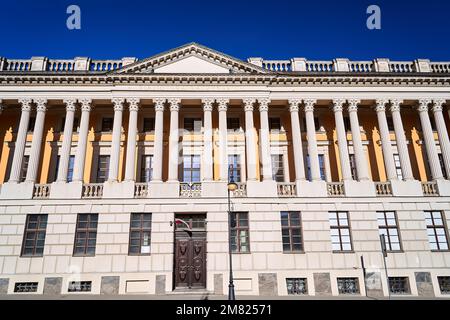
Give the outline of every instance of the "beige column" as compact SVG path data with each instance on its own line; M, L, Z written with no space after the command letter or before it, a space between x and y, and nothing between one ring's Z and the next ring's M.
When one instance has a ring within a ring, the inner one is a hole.
M118 180L120 153L121 139L122 127L123 105L126 99L122 98L113 98L112 101L114 105L114 119L112 136L112 140L110 154L110 160L108 180L110 182L117 182Z
M90 114L91 108L91 99L82 98L84 99L78 99L81 106L81 114L80 127L79 131L77 149L75 157L74 169L73 176L73 182L82 182L83 180L84 171L86 155L86 151L88 139L89 123Z
M446 126L442 111L443 111L443 107L447 101L444 99L438 99L434 101L434 105L432 110L433 112L438 134L441 151L443 157L445 169L447 174L447 178L450 179L450 151L449 132L446 127Z
M261 127L260 130L260 139L261 157L262 167L263 181L273 181L272 172L272 166L270 146L269 124L268 121L268 112L270 100L268 99L258 99L259 104L260 118Z
M75 105L76 101L75 99L68 99L63 101L66 105L66 114L64 128L64 133L62 146L58 172L57 177L57 182L67 182L68 169L70 157L71 150L73 129L74 117L76 109Z
M304 106L306 125L308 145L308 151L310 164L311 178L312 181L319 181L321 180L319 159L317 141L316 136L316 132L314 118L314 105L316 104L316 100L310 99L306 99L308 100L304 100Z
M9 182L14 183L19 183L22 165L25 147L28 128L30 116L32 99L19 99L19 103L21 104L21 117L16 140L15 144L13 160L11 170Z
M343 180L352 180L351 170L348 149L345 126L343 119L343 105L346 101L343 99L338 99L333 101L333 108L335 119L337 136L338 142L340 162Z
M220 180L224 181L228 181L228 157L227 148L228 150L227 143L228 143L227 138L227 112L229 99L217 99L219 115L219 150Z
M409 155L405 133L402 122L400 111L400 105L402 102L402 100L393 99L395 100L391 100L391 105L390 109L392 116L394 127L396 139L397 147L399 154L400 161L403 177L406 181L414 179L412 171L410 158Z
M299 105L302 101L299 99L290 99L288 102L289 106L291 122L292 138L293 151L294 155L294 166L295 170L296 180L297 181L305 180L305 172L303 155L303 151L301 135L301 130L299 118Z
M423 99L424 100L419 100L418 109L420 119L422 128L422 132L425 143L428 161L430 165L431 175L433 180L438 180L443 179L443 175L440 164L437 150L433 132L430 121L428 111L428 106L431 102L431 100Z
M350 120L351 129L352 135L353 147L355 154L356 165L358 178L359 181L365 181L370 180L368 169L368 162L363 148L359 122L357 112L360 101L355 99L349 99L348 102L348 109Z
M170 122L169 145L169 164L168 181L173 182L179 181L178 180L179 152L179 111L181 99L168 99L169 106L170 110Z
M203 163L202 167L203 175L203 181L209 182L213 180L213 142L212 119L212 114L214 99L203 99L202 101L203 105L204 117L203 145Z
M47 99L37 99L33 101L36 103L36 112L37 110L35 125L33 132L33 136L27 173L25 181L35 183L37 179L42 143L43 133L44 129L45 117L47 106Z
M255 132L253 115L255 99L249 98L243 100L245 115L245 129L246 149L246 153L247 177L247 181L257 181L257 176L256 174L257 170L257 159L256 155L257 149L255 142L256 142L256 137Z
M162 182L162 171L163 149L163 118L164 106L166 99L159 98L154 100L155 104L155 130L153 164L154 165L152 177L152 182Z
M375 109L377 116L379 129L380 131L381 144L386 172L387 180L398 180L397 172L396 171L391 142L390 138L390 134L387 121L385 110L386 110L387 99L380 99L376 100L376 104Z
M137 126L139 105L140 99L136 98L127 98L127 102L129 103L129 121L128 128L127 145L126 160L125 181L135 181L136 167L136 148Z

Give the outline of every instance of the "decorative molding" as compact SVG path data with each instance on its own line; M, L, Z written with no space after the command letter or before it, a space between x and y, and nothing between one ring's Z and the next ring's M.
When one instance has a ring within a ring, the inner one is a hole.
M305 113L308 112L314 112L315 105L317 102L317 100L313 99L306 99L302 102L304 102L304 109Z
M256 101L255 99L249 98L245 98L247 99L243 99L244 108L244 112L245 111L253 112L254 110L254 105Z
M400 110L400 106L403 102L403 100L397 99L394 99L390 100L390 111L393 112L399 112Z
M155 106L155 108L154 106L156 112L159 111L164 111L164 106L166 102L166 99L164 98L155 98L157 99L153 99Z
M129 106L129 111L139 111L139 107L140 99L138 98L127 98L126 101L128 102Z
M428 107L432 102L432 100L430 99L419 99L418 102L417 110L420 112L428 112Z
M181 99L179 98L170 98L168 100L170 111L179 111L181 103Z
M125 98L113 98L111 100L114 105L114 109L115 113L117 111L122 112L124 107Z
M442 112L443 110L444 105L446 104L446 100L444 99L435 99L433 100L433 104L432 111L435 112Z
M202 99L203 109L204 112L212 112L213 108L214 99L210 98L205 98L207 99Z
M71 98L69 99L64 99L63 102L65 103L66 107L66 111L69 112L75 112L76 110L76 100L75 98Z
M386 104L390 103L389 102L389 99L383 98L379 99L377 99L374 108L376 112L385 112L386 110Z
M348 108L347 106L348 112L357 112L358 108L359 103L360 105L360 100L358 99L348 99Z
M92 109L92 105L91 107L92 101L92 100L88 98L81 98L83 99L78 99L78 101L81 105L81 108L82 112L90 112Z
M289 106L289 110L291 113L294 112L298 112L299 110L299 104L301 103L301 99L290 99L288 100Z
M46 112L47 108L47 99L41 98L36 98L38 99L33 99L33 100L36 105L36 111L39 112Z
M224 111L226 112L228 108L229 99L225 98L217 98L216 101L218 105L218 110L219 112Z
M342 112L343 110L343 105L346 103L346 99L334 99L332 103L333 103L332 110L333 108L333 112Z
M259 111L262 112L268 112L270 101L271 103L271 100L267 98L261 98L263 99L258 99L259 107Z

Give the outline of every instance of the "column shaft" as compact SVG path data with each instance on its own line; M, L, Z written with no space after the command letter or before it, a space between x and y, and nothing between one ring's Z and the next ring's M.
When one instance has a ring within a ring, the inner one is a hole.
M218 107L219 115L219 150L220 172L220 180L224 181L228 181L228 149L227 145L228 141L227 136L227 117L228 99L218 99L217 101L219 105Z
M120 157L121 137L123 109L124 99L120 98L113 98L114 110L114 118L113 127L111 148L108 181L111 182L117 182L118 180L119 163Z
M295 171L296 181L305 180L305 172L303 155L303 151L301 135L301 130L299 118L299 106L300 100L294 99L289 100L290 108L291 128L292 132L292 141L294 156L294 165Z
M212 105L214 101L213 99L204 99L203 102L204 120L203 143L204 144L203 151L203 180L208 182L213 181L213 156L212 158L213 150L213 143L212 136L213 138L212 125L212 111L213 107Z
M390 134L388 126L387 121L385 110L385 106L388 101L386 100L377 100L377 104L375 109L377 114L378 123L380 134L383 157L387 176L387 180L398 180L397 172L396 171L391 142L390 138Z
M36 108L37 112L34 130L32 143L30 151L30 155L27 173L26 181L35 183L37 179L41 150L45 119L46 109L46 105L47 101L43 99L39 99L35 101L37 106Z
M447 174L447 179L450 179L450 149L449 132L446 127L445 121L442 113L443 107L446 101L444 100L439 100L435 102L433 109L434 117L438 133L439 140L441 151L443 157L445 169Z
M262 169L263 181L268 181L273 180L272 173L272 166L270 146L270 139L268 117L268 111L270 100L266 99L259 100L260 122L261 123L260 140L261 155Z
M314 119L314 104L317 102L314 100L305 100L305 114L307 135L308 145L308 152L310 165L311 179L313 181L319 181L321 180L319 159L317 143L315 126Z
M155 99L155 136L154 145L153 166L154 164L153 172L152 181L158 182L162 182L162 171L163 149L163 116L165 99Z
M363 148L359 122L357 112L359 100L350 100L348 109L350 120L354 153L355 153L356 167L359 181L365 181L370 180L369 176L367 159Z
M126 100L129 104L129 121L128 128L127 145L126 160L125 181L135 181L136 167L136 146L137 126L139 105L139 99L132 98Z
M253 114L255 99L243 99L245 115L245 128L246 150L246 154L247 176L247 180L252 181L257 181L257 167L256 154L257 150L255 141L256 139L254 124Z
M75 105L76 99L64 100L66 107L66 115L64 127L64 133L62 146L58 172L57 175L57 182L67 182L69 161L70 157L73 129L74 117L76 108Z
M343 119L343 115L342 111L345 100L335 100L333 109L335 117L336 129L338 142L340 162L342 175L342 180L352 180L351 170L348 149L345 126Z
M81 99L79 101L81 105L81 114L80 127L79 131L77 149L75 159L73 177L73 182L83 182L84 168L85 166L86 152L88 137L89 126L89 122L91 107L91 99Z
M179 152L179 105L181 101L180 99L169 99L170 109L170 122L169 145L169 167L168 180L172 182L178 181Z

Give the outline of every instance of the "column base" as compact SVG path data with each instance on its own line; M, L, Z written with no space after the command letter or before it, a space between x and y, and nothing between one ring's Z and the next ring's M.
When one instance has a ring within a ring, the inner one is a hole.
M395 196L416 197L422 197L423 195L422 187L420 182L416 180L401 181L397 180L391 180L390 183L391 183L392 195Z
M209 181L207 182L202 182L202 187L201 196L204 197L214 198L215 197L227 197L228 193L227 182L223 181Z
M438 191L440 196L450 196L450 181L448 180L441 179L436 181L438 187Z
M278 197L277 190L277 184L275 181L269 180L271 181L247 181L247 197Z
M179 196L180 183L178 181L172 182L153 182L153 181L149 183L149 197L152 198L178 198Z
M134 181L128 181L126 182L105 182L104 185L103 190L103 194L102 198L111 199L130 198L134 198L135 185Z
M51 184L50 193L49 199L81 199L82 193L83 184L80 180L80 182L72 182L68 183L64 182L55 182Z
M327 197L327 185L325 181L311 181L301 180L296 182L297 196L300 197L315 197L313 198L322 197Z
M16 183L12 183L8 182L4 184L3 185L1 190L0 199L10 199L19 200L32 199L33 197L34 187L34 183L30 182Z
M376 195L375 185L374 182L370 181L343 181L344 183L344 188L345 196L348 197L375 197Z

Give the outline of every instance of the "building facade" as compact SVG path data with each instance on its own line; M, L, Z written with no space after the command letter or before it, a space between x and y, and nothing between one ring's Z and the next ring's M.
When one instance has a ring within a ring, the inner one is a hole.
M450 292L450 258L448 225L450 221L450 108L450 63L425 61L395 62L387 59L315 61L299 58L278 61L252 57L245 62L197 44L192 43L146 59L94 60L86 57L60 61L37 56L29 60L0 59L0 294L26 293L45 294L165 294L202 291L219 295L227 294L229 234L231 242L236 291L238 295L286 296L291 295L366 295L380 297L394 295L448 297ZM232 178L238 188L230 192L231 208L229 215L227 182Z

